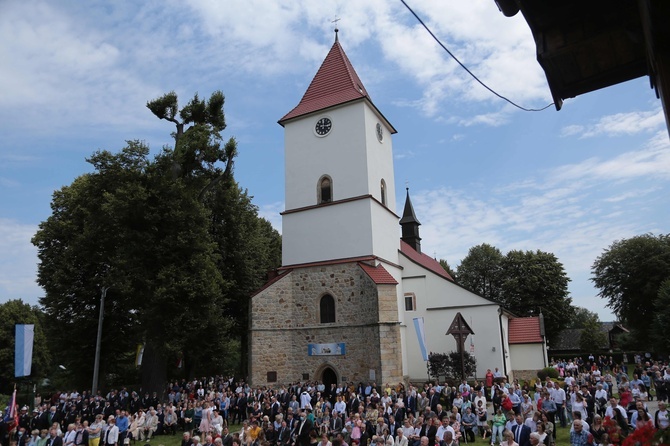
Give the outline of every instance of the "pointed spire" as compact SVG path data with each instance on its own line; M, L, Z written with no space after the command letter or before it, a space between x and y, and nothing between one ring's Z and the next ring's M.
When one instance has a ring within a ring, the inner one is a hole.
M338 41L338 33L339 31L337 23L340 21L340 18L336 17L335 19L330 22L335 24L335 30L334 28L335 36L335 40L336 44Z
M290 119L345 103L365 98L372 102L364 86L338 41L336 29L336 39L324 61L312 81L300 102L296 107L278 121L282 125Z
M416 217L409 194L409 188L406 186L406 199L404 207L403 215L399 222L402 229L402 235L401 239L413 248L416 252L421 253L421 243L420 245L421 238L419 235L419 227L421 224Z

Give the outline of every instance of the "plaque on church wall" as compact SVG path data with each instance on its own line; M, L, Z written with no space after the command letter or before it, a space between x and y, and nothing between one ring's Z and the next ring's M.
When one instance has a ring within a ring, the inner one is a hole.
M346 354L345 343L330 343L326 344L308 344L308 356L329 356L344 355Z

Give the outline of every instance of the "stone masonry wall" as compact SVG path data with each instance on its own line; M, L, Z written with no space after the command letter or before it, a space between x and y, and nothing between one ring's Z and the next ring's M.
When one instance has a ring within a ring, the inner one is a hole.
M325 366L330 366L337 372L339 380L368 381L371 368L375 372L375 377L378 382L388 378L389 382L396 382L401 378L402 370L396 289L395 285L382 285L378 287L356 263L298 268L252 298L250 332L250 368L253 385L267 385L267 372L277 372L277 384L303 379L303 374L308 374L310 380L320 378L314 374L321 372ZM308 356L308 343L340 343L346 343L346 355L336 356ZM336 322L324 324L319 323L319 303L322 296L327 293L335 299Z

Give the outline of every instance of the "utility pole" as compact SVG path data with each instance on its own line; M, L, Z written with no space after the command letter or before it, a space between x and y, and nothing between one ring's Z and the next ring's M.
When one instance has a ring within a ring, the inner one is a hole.
M100 302L100 307L98 327L97 334L96 347L94 369L92 388L92 395L96 396L98 388L99 368L101 345L102 329L103 325L104 313L104 303L107 291L108 291L109 287L103 287L102 290Z

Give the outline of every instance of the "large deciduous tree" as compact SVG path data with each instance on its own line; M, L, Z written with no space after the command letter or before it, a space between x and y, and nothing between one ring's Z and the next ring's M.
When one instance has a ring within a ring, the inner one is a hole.
M571 299L568 290L568 284L570 280L567 276L563 267L554 254L541 251L523 251L515 250L507 253L504 259L502 268L504 276L501 295L503 304L514 313L520 316L538 315L542 311L544 318L546 335L550 343L555 340L560 331L566 327L572 315Z
M550 342L555 339L559 332L566 327L572 314L572 308L567 287L569 280L561 264L553 254L540 251L510 251L504 256L499 249L487 244L472 247L457 269L457 279L458 283L483 296L498 302L518 316L538 315L541 311L544 315L546 335Z
M461 285L485 297L493 300L500 301L501 286L503 277L502 272L503 255L499 249L486 243L471 248L456 270L456 281Z
M654 303L654 308L655 312L653 316L651 327L651 335L653 344L658 352L666 354L670 353L670 338L668 335L668 327L670 327L670 278L662 283L659 289L658 297Z
M102 343L101 384L114 378L129 379L136 345L143 342L146 346L142 368L142 382L145 390L161 391L168 371L177 358L183 359L186 375L236 372L239 365L239 344L246 327L239 319L245 317L249 292L263 283L267 269L280 265L279 236L266 220L259 218L248 194L233 179L233 161L237 152L235 140L231 138L222 149L220 132L225 128L222 93L217 92L206 102L195 97L177 114L177 96L171 93L147 104L155 115L176 123L175 150L167 148L150 160L148 146L133 140L117 154L99 150L89 160L95 171L81 176L71 184L55 192L52 204L53 213L41 226L33 240L39 255L38 281L47 292L41 303L51 321L50 333L63 363L71 365L78 383L87 382L91 375L101 287L108 287Z
M646 234L616 241L597 258L592 266L593 282L599 290L599 296L607 300L607 305L621 321L638 333L640 345L647 345L651 340L650 323L653 319L655 310L654 303L658 300L661 284L670 277L670 234Z

